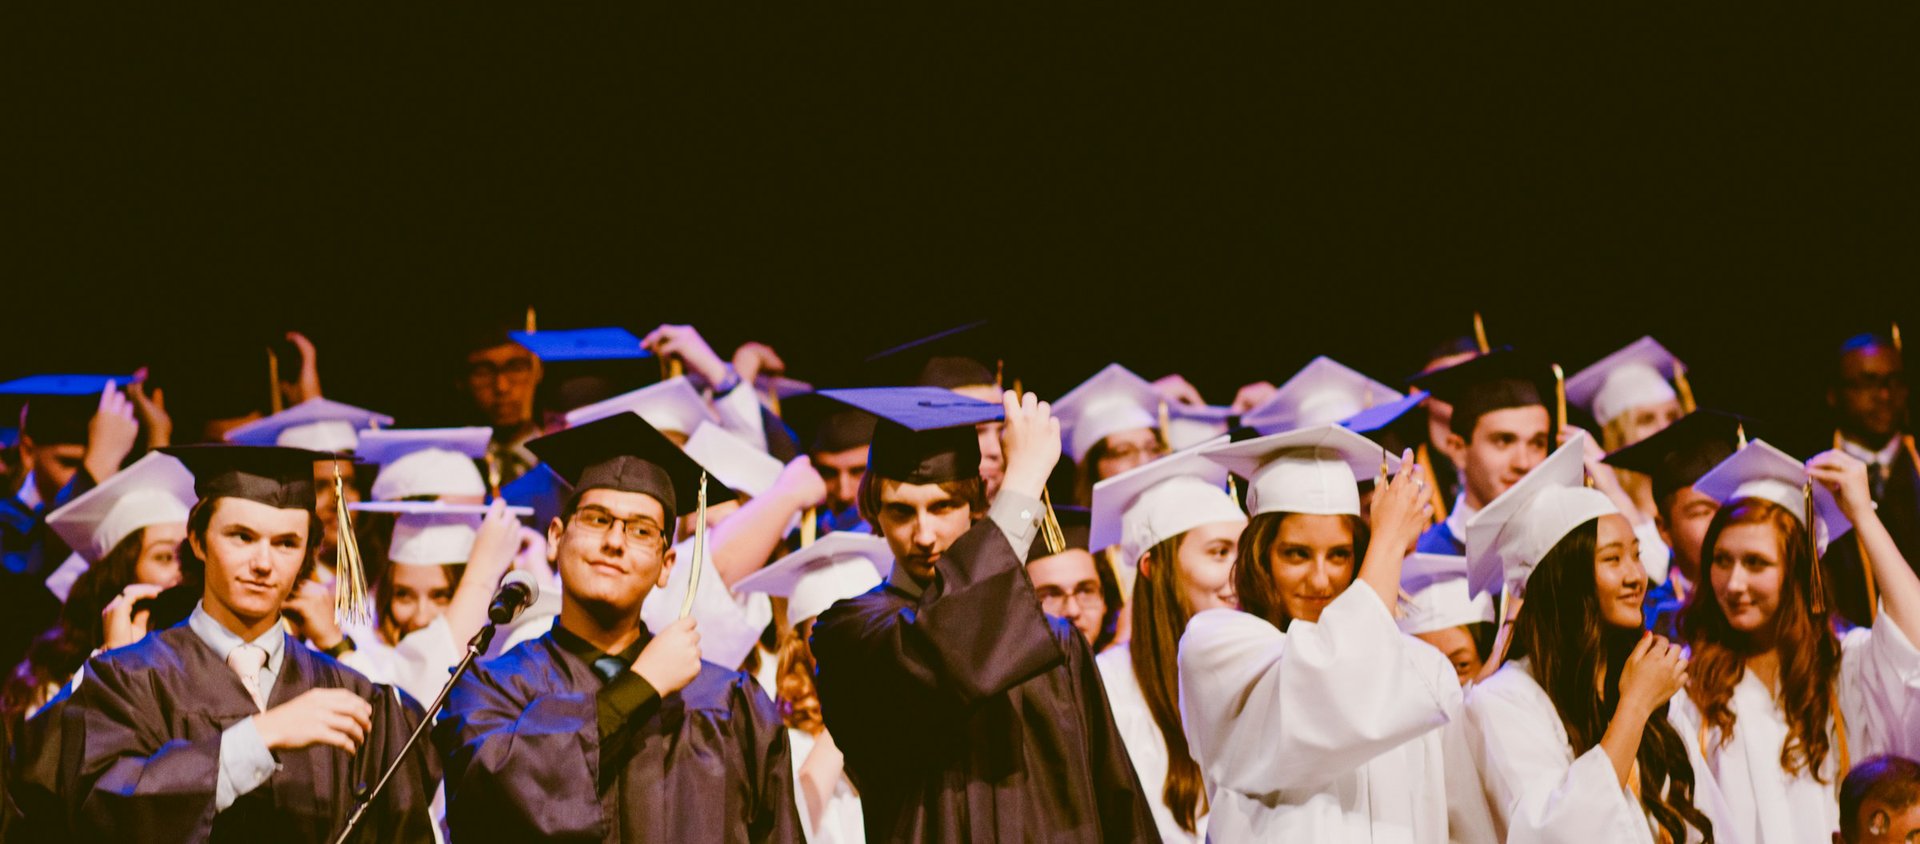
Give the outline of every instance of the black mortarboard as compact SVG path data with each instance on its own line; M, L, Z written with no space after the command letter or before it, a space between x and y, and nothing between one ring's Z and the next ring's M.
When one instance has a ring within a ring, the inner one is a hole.
M645 494L661 502L670 520L682 512L680 502L693 503L698 493L703 468L669 439L630 410L529 441L526 446L552 470L571 485L576 493L592 489L607 489ZM734 492L716 479L709 479L707 498L709 505L732 500Z
M1091 508L1076 506L1059 506L1054 509L1064 540L1063 550L1090 550ZM1035 548L1044 551L1037 543Z
M303 509L311 511L315 508L314 463L331 459L346 459L330 453L274 446L216 445L192 445L162 448L163 452L179 459L194 476L194 491L201 501L224 497L242 498L282 509Z
M1416 376L1409 382L1455 407L1451 422L1452 430L1464 438L1469 437L1482 414L1504 409L1531 406L1546 406L1553 393L1553 374L1550 366L1531 355L1503 347L1453 366Z
M844 403L828 399L816 393L810 393L782 402L782 419L794 429L804 451L809 454L838 452L871 445L876 419L869 413L847 407Z
M931 484L978 477L981 458L975 424L1002 419L1003 406L962 396L949 390L929 386L822 390L820 394L877 416L868 462L868 471L882 478L913 484Z
M952 389L974 386L994 386L999 383L1001 364L1006 350L997 347L1000 339L989 320L980 320L940 331L876 353L866 358L867 365L876 371L874 380L891 385L911 385Z
M1710 409L1699 409L1639 442L1616 451L1606 457L1605 462L1616 467L1649 475L1656 502L1664 503L1668 495L1692 484L1737 450L1739 433L1744 421L1740 416Z

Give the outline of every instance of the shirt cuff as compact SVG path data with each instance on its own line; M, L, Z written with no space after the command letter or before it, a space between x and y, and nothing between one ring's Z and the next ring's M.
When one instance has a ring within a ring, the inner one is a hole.
M261 786L279 769L279 765L258 732L254 718L249 717L229 727L221 735L215 804L215 812L225 811L241 796Z
M597 692L597 712L600 734L604 737L616 731L628 721L636 712L649 703L658 700L660 696L647 680L629 669L621 674Z
M1027 561L1032 544L1043 518L1044 510L1040 501L1032 496L1008 490L1003 487L988 512L988 516L1000 529L1011 545L1022 564Z

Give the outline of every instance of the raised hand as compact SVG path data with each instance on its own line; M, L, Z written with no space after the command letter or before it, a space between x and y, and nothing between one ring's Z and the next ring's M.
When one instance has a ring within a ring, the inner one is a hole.
M737 348L732 359L732 365L743 381L750 384L756 383L760 375L778 376L785 373L786 366L783 360L771 346L757 342L748 342Z
M699 636L694 618L689 617L678 620L661 631L643 650L630 669L647 681L659 694L664 695L683 688L697 676L700 666Z
M1404 549L1411 546L1431 522L1432 501L1411 451L1407 450L1403 455L1398 473L1390 480L1383 476L1376 482L1369 512L1369 526L1373 543Z
M140 428L132 404L115 382L110 380L102 390L96 412L88 423L88 439L83 458L83 465L96 483L104 482L118 472L125 459L132 451Z
M1844 513L1854 522L1862 521L1865 516L1873 514L1875 509L1865 463L1839 450L1830 450L1812 457L1805 465L1813 481L1830 490Z
M150 450L162 448L171 444L172 420L166 408L163 391L156 388L150 396L146 389L147 370L143 367L135 375L134 382L126 389L137 418L147 431L147 445Z
M305 639L320 650L328 650L338 645L345 638L335 616L335 597L333 584L306 579L297 586L284 604L283 611L291 615L295 634Z
M138 602L156 597L164 590L158 585L135 583L128 586L105 607L102 612L105 630L102 649L110 650L136 643L147 634L150 611L145 607L136 607Z
M516 517L508 513L505 498L496 498L489 507L477 531L475 540L469 554L468 568L464 577L476 577L487 583L489 591L508 570L520 549L522 542L519 532L521 525Z
M1233 414L1242 414L1261 406L1271 399L1277 392L1275 385L1266 381L1259 381L1242 386L1238 391L1230 407Z
M1170 374L1151 383L1162 399L1172 404L1192 406L1205 405L1204 399L1196 388L1182 376L1177 374Z
M336 747L352 754L363 744L370 729L371 704L349 691L337 688L315 688L254 717L255 727L269 750L297 749L317 745Z
M1062 446L1059 420L1053 416L1048 402L1040 401L1031 392L1022 396L1008 390L1003 396L1005 422L1001 433L1005 465L1001 489L1014 491L1036 499L1041 496L1047 480L1060 457Z
M1643 717L1651 714L1685 687L1688 679L1687 661L1683 647L1662 637L1648 633L1643 635L1625 664L1619 680L1621 706L1634 706L1633 712Z
M643 338L642 347L664 359L680 359L689 373L705 380L708 386L717 386L727 381L728 371L726 362L721 359L695 328L689 325L662 324Z
M783 467L770 492L775 495L781 496L796 510L818 506L825 502L828 492L826 484L808 456L802 455L790 461Z
M317 356L314 344L304 334L297 332L289 332L285 338L296 347L301 357L297 381L290 385L283 385L283 394L289 407L322 396L317 366Z

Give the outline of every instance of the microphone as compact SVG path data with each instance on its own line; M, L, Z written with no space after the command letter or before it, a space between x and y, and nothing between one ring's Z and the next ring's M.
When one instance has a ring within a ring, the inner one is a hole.
M522 571L512 571L503 579L488 609L489 620L494 624L505 624L512 621L539 597L539 587L537 581L530 575Z

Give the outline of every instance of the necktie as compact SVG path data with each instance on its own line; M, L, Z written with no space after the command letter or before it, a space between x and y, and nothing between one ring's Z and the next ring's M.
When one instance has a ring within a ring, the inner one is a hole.
M265 696L261 688L259 674L266 664L267 654L263 648L249 643L236 648L228 654L227 663L235 672L241 683L260 710L265 711Z
M606 682L610 682L628 668L625 663L617 657L611 656L603 656L593 661L591 665L592 670Z

